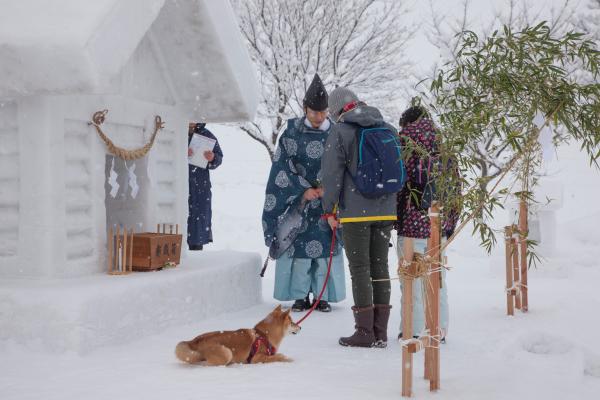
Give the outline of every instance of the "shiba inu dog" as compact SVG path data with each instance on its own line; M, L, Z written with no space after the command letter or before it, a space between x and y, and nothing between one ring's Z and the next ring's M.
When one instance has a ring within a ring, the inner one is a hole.
M302 328L293 322L290 316L290 309L282 311L281 306L278 306L252 329L241 329L234 331L221 331L202 334L189 341L182 341L176 346L175 353L178 359L187 363L195 363L204 362L210 366L228 365L234 363L248 363L289 362L293 360L276 351L285 335L289 333L295 334Z

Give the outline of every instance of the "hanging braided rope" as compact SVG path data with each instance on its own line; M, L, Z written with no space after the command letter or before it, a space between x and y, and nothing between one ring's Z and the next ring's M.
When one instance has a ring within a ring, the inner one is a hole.
M145 156L153 146L156 136L158 133L164 126L160 116L155 116L155 128L149 142L141 148L130 150L122 148L114 144L112 140L105 135L100 126L105 120L108 110L105 109L94 113L92 119L92 121L87 124L94 126L99 136L105 143L110 153L122 159L129 161L139 159Z

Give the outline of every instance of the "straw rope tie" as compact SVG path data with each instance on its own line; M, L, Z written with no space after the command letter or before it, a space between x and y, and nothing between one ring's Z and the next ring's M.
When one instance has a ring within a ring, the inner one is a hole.
M147 143L141 148L131 150L125 149L114 144L114 143L102 130L100 126L105 120L108 110L97 111L93 114L92 121L87 124L94 126L99 136L105 143L110 153L127 161L139 159L147 155L154 143L156 137L159 131L165 127L160 116L155 116L155 126L154 131L148 143Z

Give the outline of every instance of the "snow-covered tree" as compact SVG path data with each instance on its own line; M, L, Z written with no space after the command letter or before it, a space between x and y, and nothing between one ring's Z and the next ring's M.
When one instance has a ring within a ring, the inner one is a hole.
M600 43L600 0L587 0L587 2L580 13L578 13L577 26L592 37L592 39L596 41L596 43Z
M450 18L439 13L432 0L430 2L431 23L427 30L427 37L430 43L438 48L442 56L442 64L456 62L464 37L461 33L468 31L474 32L481 38L488 36L495 30L502 26L506 26L513 31L519 31L534 24L534 21L546 20L551 34L560 34L565 32L573 26L577 9L574 0L563 0L558 7L545 5L535 6L528 0L505 0L503 7L487 18L472 19L472 0L463 0L462 5L462 12L458 18ZM480 178L479 182L483 189L494 179L502 173L504 166L510 163L516 155L506 143L500 143L494 135L488 135L477 141L469 143L466 149L474 158L474 168ZM435 75L439 65L434 65L432 75ZM597 4L600 0L592 0Z
M241 125L241 129L263 145L273 157L277 137L285 126L286 119L301 115L304 94L313 77L317 71L327 87L332 89L337 86L349 86L368 102L397 117L399 113L397 100L405 94L402 90L408 71L408 58L405 54L405 47L413 32L405 16L405 2L401 0L388 1L366 0L233 0L236 9L242 33L247 42L258 73L261 95L258 116L255 121Z
M429 106L439 120L442 140L440 151L443 159L456 161L466 173L460 178L443 173L436 185L442 188L450 182L450 186L456 186L456 179L461 179L465 190L459 197L445 199L444 203L452 206L453 201L464 205L463 224L473 218L475 228L481 235L483 245L490 249L494 242L494 233L486 220L508 195L515 195L524 202L530 199L532 188L531 176L535 173L539 144L538 139L545 126L554 126L555 145L570 140L578 143L596 167L600 158L600 83L600 53L594 42L588 39L584 33L569 31L562 34L553 33L551 25L541 23L515 32L507 25L483 38L470 31L460 35L455 60L446 65L431 83L430 89L434 95ZM483 143L490 138L500 148L506 148L511 155L510 160L501 167L499 175L491 189L480 183L483 178L471 173L478 168L478 155L472 151L471 143ZM593 79L584 81L571 72L574 64Z

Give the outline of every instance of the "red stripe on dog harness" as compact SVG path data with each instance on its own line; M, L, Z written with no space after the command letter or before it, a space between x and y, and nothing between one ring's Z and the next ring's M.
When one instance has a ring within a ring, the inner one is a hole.
M258 335L252 345L250 353L246 361L249 365L253 358L257 353L259 349L261 344L265 347L267 355L271 356L276 353L276 349L268 340L265 335L255 329Z

